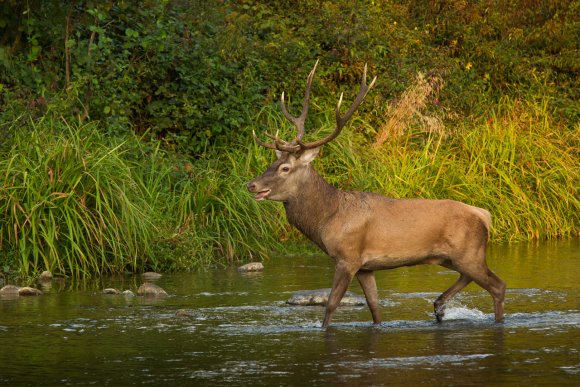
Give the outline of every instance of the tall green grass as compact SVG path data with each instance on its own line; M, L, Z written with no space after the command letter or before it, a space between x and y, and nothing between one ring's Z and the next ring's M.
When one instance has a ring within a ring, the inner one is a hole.
M42 268L58 273L66 273L77 276L120 270L126 267L137 267L148 254L150 244L155 232L155 227L150 220L151 206L140 193L141 187L132 176L132 166L126 159L124 142L113 143L103 138L92 124L72 126L66 121L46 119L8 128L15 135L14 144L0 162L0 237L1 247L7 262L11 260L18 263L20 274L27 275Z
M246 183L258 173L255 168L256 163L262 164L258 159L266 155L252 145L249 151L246 147L217 149L213 158L198 160L192 164L189 178L175 193L176 199L173 211L183 218L179 221L185 231L185 236L191 241L198 257L207 257L208 261L212 259L227 264L242 259L253 259L260 260L279 247L280 236L284 234L285 219L280 217L280 209L273 203L257 203L247 191Z
M58 274L80 277L116 272L155 270L188 270L250 258L259 259L276 246L280 229L284 224L279 217L271 215L272 205L258 206L246 191L245 182L252 173L247 151L241 148L216 152L216 157L192 162L163 151L153 142L145 142L132 135L122 138L107 138L98 123L74 124L47 115L38 121L13 122L5 129L13 135L11 147L5 151L0 163L0 272L16 271L25 278L46 269Z

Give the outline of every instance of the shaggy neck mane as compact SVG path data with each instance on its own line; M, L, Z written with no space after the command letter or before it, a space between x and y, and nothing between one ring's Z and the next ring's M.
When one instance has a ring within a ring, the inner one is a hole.
M326 181L309 165L308 173L309 175L298 194L285 202L284 203L288 220L290 224L294 226L326 252L326 250L320 238L321 230L327 221L338 209L338 198L340 191Z

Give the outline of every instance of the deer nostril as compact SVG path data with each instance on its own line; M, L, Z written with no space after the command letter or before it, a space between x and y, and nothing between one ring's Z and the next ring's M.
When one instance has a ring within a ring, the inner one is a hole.
M254 192L256 191L256 187L255 183L251 181L247 184L247 188L249 192Z

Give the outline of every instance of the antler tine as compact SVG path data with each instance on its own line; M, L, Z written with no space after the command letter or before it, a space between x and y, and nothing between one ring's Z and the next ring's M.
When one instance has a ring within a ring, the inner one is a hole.
M275 143L271 143L271 144L264 142L257 136L255 130L253 130L253 136L257 143L262 146L271 149L277 149ZM271 136L267 133L266 134L268 137Z
M279 131L277 131L275 135L272 135L267 132L265 132L265 135L269 138L275 141L276 141L280 140L278 136Z
M265 135L275 141L272 143L267 143L263 141L256 135L255 131L253 131L253 136L258 144L269 149L278 150L288 152L295 152L300 149L300 146L296 144L290 144L283 140L278 137L278 132L275 136L266 132Z
M319 60L317 60L313 68L309 74L307 80L305 95L303 101L302 111L300 116L296 117L292 116L288 111L285 103L284 92L282 93L281 98L281 109L285 117L294 124L297 130L296 141L300 142L303 137L305 133L305 123L308 112L309 103L311 87L314 75L319 62Z
M369 90L373 87L377 77L375 76L369 85L366 84L367 64L365 63L363 74L359 91L356 98L352 105L344 116L340 117L340 108L342 100L342 95L337 105L336 112L336 119L340 126L344 126L349 119L356 110L360 105L366 96Z
M343 93L341 93L335 112L336 122L336 128L330 135L320 140L311 143L303 144L299 142L302 149L312 149L323 145L329 142L338 136L347 122L360 105L370 90L374 85L377 78L376 75L373 79L370 84L367 85L366 80L367 68L367 64L365 64L363 74L359 91L353 103L344 116L340 116L340 110L343 98Z

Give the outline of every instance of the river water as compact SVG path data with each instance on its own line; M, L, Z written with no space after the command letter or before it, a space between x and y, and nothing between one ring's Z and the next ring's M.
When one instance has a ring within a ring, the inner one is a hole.
M576 239L549 243L492 245L489 250L488 265L508 284L505 324L494 324L491 296L475 285L470 285L449 304L444 322L436 323L432 315L432 301L458 278L454 272L435 266L404 268L376 273L384 323L372 326L370 313L366 307L339 307L329 330L320 329L324 308L292 306L284 303L296 291L330 287L333 271L330 260L324 256L282 256L267 260L263 273L241 274L234 268L197 273L167 274L155 282L171 295L163 299L145 299L101 294L104 287L135 290L143 281L140 276L122 276L78 283L54 281L42 296L0 300L0 385L130 385L134 384L231 386L240 385L376 386L453 385L542 385L551 386L580 385L580 241ZM349 290L362 295L356 282ZM178 310L184 311L185 316L175 316Z

